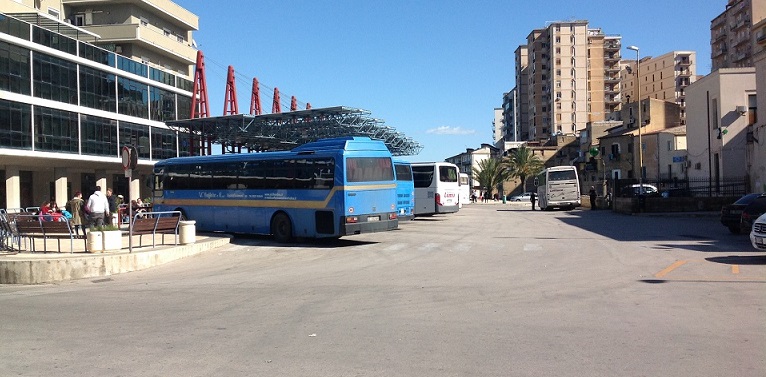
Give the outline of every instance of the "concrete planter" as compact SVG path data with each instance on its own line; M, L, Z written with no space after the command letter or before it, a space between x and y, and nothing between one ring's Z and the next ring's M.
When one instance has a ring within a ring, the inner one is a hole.
M122 232L119 230L112 231L103 231L103 247L103 251L119 251L122 247Z
M122 247L122 232L119 230L113 230L111 231L90 231L87 235L87 251L91 253L98 253L106 251L119 251Z
M103 232L99 231L91 231L87 233L87 251L91 253L103 252Z

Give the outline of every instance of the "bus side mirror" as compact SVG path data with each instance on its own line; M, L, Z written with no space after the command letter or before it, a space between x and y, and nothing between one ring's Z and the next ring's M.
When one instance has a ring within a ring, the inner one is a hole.
M539 179L536 177L533 182L534 186L539 186Z

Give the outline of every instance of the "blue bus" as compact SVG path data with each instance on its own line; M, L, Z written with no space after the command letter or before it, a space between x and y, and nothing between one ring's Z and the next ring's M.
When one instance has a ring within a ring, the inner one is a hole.
M397 184L396 192L397 198L397 211L399 221L405 220L410 220L414 218L414 198L415 200L414 185L411 164L405 160L394 159L395 177Z
M254 234L271 234L278 242L287 242L295 238L334 238L357 234L393 230L398 227L396 207L396 184L391 153L383 142L364 137L341 137L311 142L288 151L171 158L155 164L153 174L153 211L179 210L185 218L195 220L198 230Z

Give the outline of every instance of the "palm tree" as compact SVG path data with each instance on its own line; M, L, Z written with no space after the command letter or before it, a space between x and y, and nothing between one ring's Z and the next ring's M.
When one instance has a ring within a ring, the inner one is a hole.
M522 182L522 191L526 191L526 181L528 177L535 176L544 169L544 162L539 157L534 155L533 151L525 146L519 148L512 151L503 161L503 163L508 171L509 176L515 178L520 178Z
M473 168L473 178L477 180L480 186L484 188L487 192L491 194L493 189L508 178L508 172L505 166L501 162L499 159L489 158L484 160L479 161L478 166Z

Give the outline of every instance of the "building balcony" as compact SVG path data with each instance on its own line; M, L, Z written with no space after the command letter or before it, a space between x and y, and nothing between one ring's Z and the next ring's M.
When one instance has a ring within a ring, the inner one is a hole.
M743 44L750 43L751 39L750 40L749 36L743 36L734 41L733 46L738 46Z
M677 76L682 77L689 77L693 74L691 74L691 70L687 69L683 69L678 71L677 72Z
M613 96L605 96L604 99L605 104L614 104L619 103L621 102L621 98L619 95L615 95Z
M84 29L102 36L98 43L111 43L119 45L121 43L131 43L152 50L156 50L158 53L165 54L169 53L185 63L194 64L196 60L196 50L187 42L180 42L176 36L172 35L167 35L140 24L124 24L120 25L103 25L85 26Z
M613 83L620 82L621 78L617 75L613 75L615 76L604 76L604 82L609 83Z
M724 47L720 48L713 48L711 52L711 57L714 58L724 55L728 52L728 49Z
M608 54L604 56L604 61L608 62L612 62L621 60L621 56L618 54Z
M618 64L614 64L614 65L605 66L604 69L606 74L608 74L616 72L620 72L620 68Z
M198 16L170 0L123 0L118 3L127 3L147 10L171 23L175 24L184 29L199 30L199 25ZM63 4L78 10L84 10L97 9L103 7L108 7L116 2L112 0L61 0Z
M687 57L684 57L679 59L677 64L681 66L689 66L692 64L692 60Z
M738 62L744 60L745 60L750 57L750 54L746 52L740 52L733 55L732 63L733 62Z
M720 32L714 33L714 34L711 39L711 40L713 43L717 42L721 40L725 40L726 36L727 36L725 32L723 32L723 30L718 31Z
M619 93L620 91L619 85L616 85L612 86L605 86L604 90L605 94L608 94Z
M766 45L766 28L765 28L758 31L755 36L756 43L760 45Z
M605 43L604 45L604 49L607 51L619 51L621 48L621 44L619 43Z

